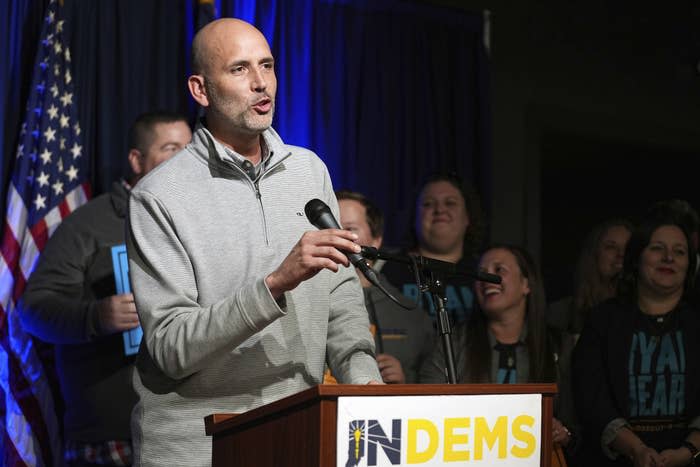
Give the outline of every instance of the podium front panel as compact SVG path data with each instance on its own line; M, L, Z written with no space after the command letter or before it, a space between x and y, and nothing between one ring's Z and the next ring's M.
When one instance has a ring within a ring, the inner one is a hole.
M337 407L336 467L380 467L403 466L446 467L458 465L496 465L506 467L540 467L542 394L509 394L505 395L477 395L366 397L339 397Z
M214 414L205 418L206 433L212 437L212 466L299 467L358 467L388 465L432 466L443 465L457 465L550 466L552 458L551 422L556 384L480 385L396 385L374 386L346 385L321 385L241 414ZM391 406L395 399L401 412L399 425L394 418L381 419L373 414L359 414L350 420L343 416L348 409L342 407L343 400L358 399L377 399L380 406ZM447 400L455 396L477 396L471 399L476 405L459 410L460 398L446 403L455 408L437 421L411 409L424 406L429 413L434 401ZM359 443L363 436L360 428L358 439L358 454L354 460L356 427L351 424L356 420L364 420L364 457L359 456ZM389 462L384 449L393 446L400 451L398 464ZM492 454L505 456L492 465L485 456ZM505 411L507 398L516 404L514 413ZM380 429L387 438L381 447L377 441ZM374 419L378 423L372 430L372 441L370 441L370 425ZM414 463L405 464L409 451ZM470 460L463 460L468 451Z

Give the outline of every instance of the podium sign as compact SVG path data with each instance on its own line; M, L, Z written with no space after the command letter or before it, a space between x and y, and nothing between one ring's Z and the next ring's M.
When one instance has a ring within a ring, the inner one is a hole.
M562 465L554 463L552 433L553 400L558 388L553 384L463 384L341 385L319 385L240 414L218 413L205 416L205 430L212 438L212 466L301 467L448 466L536 466L549 467Z
M498 395L461 395L362 397L337 397L336 467L409 466L423 466L428 467L466 465L481 465L511 467L539 466L541 461L542 429L542 394L502 394Z

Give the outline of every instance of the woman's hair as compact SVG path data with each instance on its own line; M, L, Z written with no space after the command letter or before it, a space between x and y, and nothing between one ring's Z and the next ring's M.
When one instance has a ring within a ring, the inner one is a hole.
M421 196L425 188L430 184L443 181L449 183L457 189L458 189L465 203L465 209L469 219L469 225L465 233L463 241L463 258L474 258L481 247L483 242L486 229L486 226L481 204L480 197L476 190L465 182L460 176L453 172L439 173L429 176L421 186L414 199L414 203L409 232L411 246L414 250L419 246L418 235L416 231L416 224L418 208L418 204Z
M669 211L651 210L632 233L625 251L623 271L618 284L618 298L627 303L636 303L639 277L639 267L642 253L649 244L653 233L660 227L670 225L676 226L684 233L688 246L688 267L683 287L683 298L687 299L693 287L693 279L697 261L695 249L691 241L690 233L684 223L680 221L677 215Z
M574 288L573 305L576 314L585 313L598 304L608 298L609 284L600 276L598 261L599 254L603 238L612 227L624 227L631 233L633 229L632 223L626 219L616 218L599 224L593 228L584 241L576 266L574 277Z
M523 277L527 278L530 291L526 298L527 302L526 306L525 323L527 327L526 344L528 348L529 362L528 382L554 382L556 378L556 371L554 359L548 357L552 352L552 344L549 338L545 319L546 301L545 293L541 274L530 254L522 247L506 244L494 244L485 249L482 254L495 249L503 249L510 252L515 258ZM467 325L466 364L464 375L464 382L473 383L483 383L490 382L491 368L491 348L488 335L488 317L481 309L477 301Z

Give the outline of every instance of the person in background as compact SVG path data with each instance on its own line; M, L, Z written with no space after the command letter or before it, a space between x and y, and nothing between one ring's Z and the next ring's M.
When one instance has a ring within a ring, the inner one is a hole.
M674 216L666 212L655 211L648 214L634 231L627 245L617 297L601 304L591 312L578 341L573 357L574 392L578 415L585 430L586 450L586 465L632 465L636 467L662 466L667 467L696 465L700 443L700 311L687 302L696 260L696 253L690 240L690 235Z
M430 177L423 186L415 202L414 220L411 232L413 239L413 244L405 253L423 256L456 264L459 270L473 273L476 265L476 253L481 246L485 228L478 194L454 174L439 174ZM473 308L472 279L466 275L454 275L442 278L445 285L446 307L453 323L464 322ZM421 304L429 313L435 325L436 315L434 306L428 293L420 294L412 268L402 263L386 262L381 270L391 284L399 288L406 297L415 302L419 300Z
M621 218L615 218L596 225L587 236L584 242L577 261L574 276L574 295L552 303L549 307L547 315L547 321L551 326L570 333L577 337L580 333L584 322L590 310L600 303L615 296L617 292L617 282L622 268L625 248L633 227L629 221Z
M136 399L131 380L135 357L125 354L122 333L135 328L140 324L131 292L117 295L111 248L125 243L125 220L128 196L133 185L154 168L185 147L191 140L191 131L184 117L170 112L149 112L138 117L130 128L128 162L133 176L113 183L111 192L100 195L76 210L63 220L49 240L29 280L19 308L23 327L38 338L55 345L56 365L65 408L64 420L65 460L69 466L110 465L131 465L130 413Z
M328 170L318 156L307 149L285 144L272 127L277 84L272 53L264 35L249 23L234 18L222 18L209 23L196 33L192 45L192 74L188 79L189 94L206 110L188 147L139 182L130 196L127 246L132 287L144 335L133 378L138 400L131 416L136 462L143 466L211 465L213 440L205 434L204 417L219 412L242 413L320 384L326 364L341 384L382 384L375 356L375 350L359 281L344 252L360 253L356 234L342 229L315 229L304 214L307 201L318 198L328 205L337 219L338 207Z
M364 291L365 301L378 350L377 361L384 383L419 383L418 372L420 366L432 349L435 334L429 317L423 309L403 297L397 289L391 285L381 273L377 274L381 284L390 294L412 309L406 309L393 302L377 287L369 283L365 277L358 270L358 275ZM363 194L346 190L336 191L340 212L340 223L343 228L358 234L358 244L379 249L382 245L384 222L384 216L380 209Z
M490 246L482 254L478 264L479 270L500 276L502 282L498 284L476 281L474 285L477 305L468 322L461 323L454 330L453 337L455 369L458 383L486 383L509 384L534 383L557 383L559 392L555 404L555 417L553 421L553 441L565 447L568 457L573 457L578 445L578 437L571 393L570 358L574 342L571 336L546 326L545 318L545 294L540 272L528 252L521 247L503 244ZM421 381L427 383L445 383L445 356L442 344L437 342L431 357L421 369Z
M688 201L679 199L673 199L655 202L650 209L651 212L666 213L677 218L678 222L686 228L690 235L690 241L696 252L696 268L691 273L693 277L693 286L688 298L696 307L700 307L700 254L699 250L700 234L700 218L698 213Z

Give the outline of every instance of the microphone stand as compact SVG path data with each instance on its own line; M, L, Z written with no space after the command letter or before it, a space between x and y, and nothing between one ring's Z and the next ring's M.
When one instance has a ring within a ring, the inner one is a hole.
M445 358L446 377L449 384L456 384L457 382L451 333L452 333L450 320L445 306L446 298L444 283L440 274L450 276L462 276L478 280L496 283L500 283L501 279L499 276L482 272L467 271L459 268L453 263L432 259L417 255L407 255L390 253L371 247L362 247L362 255L368 259L380 259L399 262L410 265L415 275L418 288L421 293L428 291L437 311L437 317L438 329L442 342Z
M445 359L445 366L447 381L450 384L456 384L457 382L453 348L451 336L452 333L450 319L445 306L446 298L444 283L434 271L423 270L427 275L428 279L427 284L421 284L430 292L433 304L436 308L437 314L438 331L441 337ZM418 284L420 290L422 285Z

